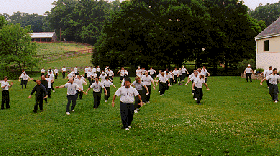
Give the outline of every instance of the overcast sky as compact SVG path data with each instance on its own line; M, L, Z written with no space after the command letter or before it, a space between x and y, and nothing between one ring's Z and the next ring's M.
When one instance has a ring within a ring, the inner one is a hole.
M53 0L0 0L0 13L7 13L10 15L14 14L12 13L18 11L28 13L30 14L34 13L38 13L39 15L43 15L46 11L50 11L53 6L50 4L55 1ZM275 3L279 1L280 0L243 0L248 7L252 9L255 9L261 2L264 6L267 3Z

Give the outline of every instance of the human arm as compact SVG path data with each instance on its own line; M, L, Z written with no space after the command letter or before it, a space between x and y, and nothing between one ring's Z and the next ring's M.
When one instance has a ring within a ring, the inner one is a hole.
M116 106L115 105L115 101L114 103L116 95L114 95L113 98L112 103L112 107Z
M13 86L13 82L12 81L10 86L9 84L9 88L11 88Z
M148 87L145 85L144 86L147 92L146 95L150 94L149 93Z
M195 87L195 83L192 83L192 90L196 90L193 88Z

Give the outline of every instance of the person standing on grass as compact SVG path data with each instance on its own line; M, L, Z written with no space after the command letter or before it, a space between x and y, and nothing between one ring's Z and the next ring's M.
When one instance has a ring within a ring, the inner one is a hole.
M144 84L148 89L147 93L150 93L147 95L146 96L145 102L147 103L150 103L151 87L151 83L153 83L153 87L155 91L155 86L153 78L149 75L148 76L148 72L147 70L144 76L142 76L143 85Z
M104 88L105 94L106 95L107 95L107 91L103 84L100 81L99 83L99 79L98 77L95 78L95 82L91 84L86 93L88 93L88 91L92 88L93 90L94 104L93 108L95 109L99 107L101 98L102 88Z
M41 77L41 83L45 88L47 90L47 94L49 97L48 84L49 86L47 79L46 81L46 77L48 77L48 74L45 75L47 76L43 75ZM47 98L44 99L46 103L48 103ZM35 82L36 84L36 80L32 80Z
M179 79L179 83L178 81L179 85L182 85L181 81L182 83L182 68L179 68L178 73L179 77L178 75Z
M196 91L195 92L195 96L197 100L196 100L198 105L202 104L200 103L202 99L203 95L202 88L203 83L205 83L204 76L205 75L199 75L199 78L194 79L194 83L192 85L192 90Z
M41 70L41 75L45 75L45 69L43 67Z
M68 102L66 106L66 115L70 115L70 110L69 108L72 101L71 111L74 112L74 109L76 105L77 95L76 97L76 92L77 90L81 91L85 94L87 95L87 93L83 92L81 88L79 88L79 86L75 83L74 82L74 78L70 78L68 82L64 85L58 86L55 87L58 88L67 88L67 96Z
M112 107L116 106L115 105L115 100L116 96L120 96L120 112L122 124L122 129L129 130L130 127L131 129L131 124L133 120L134 110L134 104L133 106L134 100L134 98L136 95L141 102L141 97L138 92L135 88L131 87L131 79L129 78L125 78L125 86L120 87L115 93L113 97L112 103Z
M136 71L136 76L140 77L142 75L142 71L139 65L138 68Z
M250 64L248 64L248 66L244 71L244 75L246 75L246 80L248 83L248 77L250 80L250 82L252 82L251 77L252 74L254 74L254 71L252 69Z
M77 77L78 78L74 79L74 83L76 83L79 87L80 89L81 87L81 92L78 88L77 93L77 99L79 96L80 101L82 99L83 93L83 84L86 85L88 84L85 82L86 81L82 79L81 75L77 75Z
M1 82L2 94L2 102L1 107L2 111L4 108L4 104L6 104L6 109L9 109L10 107L9 103L10 103L9 89L13 86L13 82L12 81L10 86L7 80L9 78L6 76L5 75L4 80L5 81Z
M121 69L121 70L118 71L117 74L120 73L120 84L122 81L126 71L125 70L123 66Z
M269 80L266 80L265 78L271 74L273 73L272 68L272 66L269 66L269 69L264 71L263 73L264 77L264 78L261 82L261 84L265 79L266 81L268 87L269 89Z
M100 66L97 66L96 71L98 78L100 76L101 72Z
M77 65L75 68L74 66L74 71L75 75L78 75L78 70Z
M58 70L59 69L55 68L54 73L55 79L59 78L58 77Z
M210 72L209 74L205 66L204 65L201 71L201 72L205 77L205 83L207 86L207 76L210 76Z
M91 71L93 70L89 69L88 70L87 75L87 79L88 79L90 86L92 83L92 79L91 81L92 73Z
M273 101L276 103L278 102L278 94L279 92L277 84L278 84L278 79L279 81L280 77L278 74L277 76L277 68L274 68L273 71L273 73L269 75L264 79L269 80L269 93L271 96ZM262 81L260 84L262 85Z
M114 73L109 67L108 69L108 75L111 82L113 82Z
M55 91L53 86L54 80L54 75L51 69L50 69L48 73L48 77L49 75L48 79L49 77L52 81L51 84L51 88L53 91L54 93Z
M48 97L46 88L42 85L40 80L36 80L36 85L31 92L31 93L28 98L31 98L34 92L36 92L36 104L35 104L33 112L36 113L38 109L38 104L41 111L43 111L43 99Z
M176 84L178 83L179 71L176 69L178 68L174 68L173 72L174 78L174 82L173 80L174 84Z
M87 74L89 69L87 65L84 70L84 77L87 78Z
M101 79L101 83L103 83L105 80L107 76L107 75L103 70L102 73L99 77Z
M168 78L165 76L163 72L162 72L160 77L159 78L159 88L160 96L164 95L166 89L169 82Z
M182 81L184 81L184 80L187 75L188 74L189 74L187 70L183 65L182 68Z
M108 76L106 76L106 79L103 83L104 86L107 91L107 95L105 95L105 102L107 102L110 96L110 87L112 84L114 88L116 88L114 84L110 81Z
M63 79L65 79L66 69L64 65L62 69L61 68Z
M168 71L167 70L165 76L167 79L168 80L172 79L171 74L170 76ZM166 86L166 90L169 90L170 83L167 83ZM170 82L170 81L169 80L169 82Z
M154 70L151 66L150 70L148 70L149 73L152 78L155 79L156 75L154 74L156 74L156 70Z
M31 80L31 79L25 72L24 70L22 74L19 78L19 82L21 77L22 81L21 79L22 90L23 89L23 85L24 85L26 89L26 86L29 80Z
M45 81L46 79L48 84L47 87L45 87L47 91L48 94L48 98L51 98L51 94L52 88L53 87L52 84L54 81L52 78L51 79L49 75L46 75ZM41 83L42 83L42 82L41 81Z
M138 99L138 97L135 98L135 102L134 107L135 108L134 113L138 113L139 109L139 107L140 109L142 105L143 107L143 103L146 103L145 98L145 90L144 92L143 87L145 88L147 92L146 93L147 96L149 93L148 89L144 83L143 84L140 77L136 77L134 82L132 84L133 88L134 86L138 92L138 93L142 98L142 100Z

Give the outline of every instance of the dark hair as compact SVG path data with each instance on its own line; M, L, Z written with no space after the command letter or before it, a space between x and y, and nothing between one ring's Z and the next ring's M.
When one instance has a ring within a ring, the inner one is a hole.
M109 79L108 75L107 77L106 75L105 79Z
M7 76L4 76L4 80L5 78L9 79L8 78Z
M272 68L272 66L269 66L269 68Z
M273 71L276 71L277 69L278 68L274 68Z
M125 81L129 81L131 84L131 80L128 76L127 78L126 76Z

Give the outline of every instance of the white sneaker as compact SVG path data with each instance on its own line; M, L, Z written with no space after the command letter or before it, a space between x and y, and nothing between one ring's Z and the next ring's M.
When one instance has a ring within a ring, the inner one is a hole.
M129 130L129 128L125 128L125 130Z
M150 101L146 102L149 103L150 103Z
M71 111L74 112L74 110Z
M279 101L275 100L275 104L276 103Z
M138 111L136 110L134 110L134 113L138 113Z
M66 112L66 115L70 115L70 113L68 112Z
M128 126L128 128L131 128L131 126Z
M197 100L197 98L194 99Z
M104 101L107 102L107 100Z
M52 91L55 92L55 90Z
M184 85L189 85L187 83Z
M191 94L194 95L194 93Z

